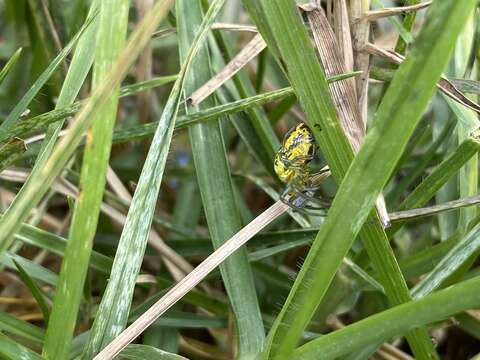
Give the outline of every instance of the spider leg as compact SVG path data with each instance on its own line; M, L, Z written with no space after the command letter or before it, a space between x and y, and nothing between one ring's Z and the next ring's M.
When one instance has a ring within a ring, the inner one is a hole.
M289 184L280 196L280 200L287 205L292 208L296 210L301 210L306 204L308 200L301 196L299 196L300 193L296 190L295 189L292 184Z
M321 209L317 208L312 208L308 206L306 206L302 208L291 208L295 211L307 216L320 217L318 216L324 217L328 214L327 213Z
M302 198L306 200L307 203L311 203L319 206L315 207L318 208L324 209L329 207L330 203L322 199L321 199L314 197L313 191L309 191L305 192L305 189L300 190L296 189L295 195Z
M300 184L305 183L298 179L297 180L288 185L284 192L282 194L280 198L283 202L291 207L296 210L309 209L309 210L324 211L329 207L329 204L322 200L314 197L314 192L298 186ZM315 206L310 205L314 204Z

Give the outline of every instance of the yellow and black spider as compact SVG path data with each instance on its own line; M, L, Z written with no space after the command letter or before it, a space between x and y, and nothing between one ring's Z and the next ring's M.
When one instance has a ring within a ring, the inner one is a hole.
M314 190L318 188L318 184L331 174L327 168L323 169L318 173L312 174L309 164L314 158L318 147L311 131L306 124L302 122L290 130L285 136L283 142L274 159L274 169L277 175L282 182L286 183L287 187L281 197L283 201L293 208L298 209L304 208L309 201L319 202L323 208L325 204L313 198Z

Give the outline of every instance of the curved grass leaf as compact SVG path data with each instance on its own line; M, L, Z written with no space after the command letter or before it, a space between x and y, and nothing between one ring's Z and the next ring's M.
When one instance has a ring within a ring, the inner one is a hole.
M309 360L334 359L350 353L358 351L374 342L383 342L397 335L401 335L414 328L445 319L454 314L465 310L474 308L480 305L478 294L480 290L480 278L473 279L463 282L420 299L403 304L374 315L314 340L302 346L295 351L291 358L301 360Z
M5 359L12 360L22 359L23 360L46 360L36 353L20 344L12 340L5 335L0 333L0 356Z
M188 360L185 357L167 352L150 346L138 344L131 344L120 353L120 357L124 359L131 360L142 360L146 359L153 360Z
M41 290L35 282L29 275L16 259L12 259L15 265L18 270L20 277L26 286L27 286L42 312L45 324L48 324L50 316L50 310L44 298L44 296Z
M66 239L33 226L24 224L15 236L16 239L36 247L46 250L63 257L66 245ZM201 307L210 312L217 314L225 314L228 310L225 303L221 300L207 295L198 291L192 291L182 299L187 303ZM93 269L105 274L110 274L113 261L112 259L100 253L93 251L90 258L89 266ZM37 267L39 268L32 267L32 271L30 271L30 276L51 285L56 286L57 280L56 274L45 269L45 274L39 270L45 268ZM27 260L22 258L17 255L12 255L6 252L5 259L0 258L0 262L14 269L14 265L10 258L12 256L21 263L24 268L29 269ZM167 288L173 285L171 281L161 278L157 278L159 288ZM159 295L149 303L152 303L160 298Z
M447 62L464 21L471 13L476 1L472 0L461 4L455 1L435 2L429 10L426 21L407 59L399 68L379 108L371 128L340 186L326 220L322 226L289 295L285 304L270 333L267 353L270 358L281 359L288 359L301 334L326 291L338 266L350 247L371 210L376 198L387 181L433 93L437 82ZM277 14L282 14L286 17L293 9L293 4L283 8L272 3L261 1L251 7L263 5ZM338 142L329 146L337 151L333 159L352 156L347 152L341 153ZM333 141L325 138L329 135L325 131L316 135L321 147L323 141ZM423 348L425 356L433 350L431 344ZM335 114L326 113L321 114L328 119L335 119ZM299 91L307 91L302 84L298 84ZM306 106L307 115L313 121L319 120L312 118ZM256 18L257 25L262 32L262 26ZM331 164L332 173L336 176L334 169ZM309 78L305 78L305 83L309 82Z
M14 261L20 264L22 267L31 278L38 280L44 283L49 285L56 286L58 279L57 274L46 268L36 263L31 260L24 258L16 254L10 252L6 252L0 256L0 263L13 270L17 270Z
M53 234L41 229L25 224L20 227L19 231L15 234L15 238L27 244L38 247L63 257L66 246L66 239L57 235ZM91 254L90 261L90 265L92 268L105 274L109 274L113 260L108 257L95 251ZM56 276L53 284L56 285Z
M480 248L480 224L469 231L467 235L452 248L436 265L434 269L423 278L411 291L414 298L421 298L432 292L436 289L450 276L458 269L469 259L471 255L476 253Z
M44 330L28 322L19 319L5 312L0 312L0 328L1 330L32 341L36 343L42 343L44 336Z
M22 48L20 48L15 51L15 52L10 58L6 64L3 67L0 72L0 84L2 83L5 78L8 74L10 70L16 62L18 59L22 51Z

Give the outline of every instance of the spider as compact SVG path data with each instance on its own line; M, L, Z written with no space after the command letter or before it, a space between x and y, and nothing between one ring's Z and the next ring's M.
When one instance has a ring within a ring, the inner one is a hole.
M318 147L311 131L306 124L302 122L290 130L285 136L283 142L274 159L274 169L280 180L288 185L281 196L281 200L296 210L306 208L309 201L318 204L322 210L325 208L325 203L320 200L314 198L314 192L319 186L320 182L330 175L328 167L324 168L317 173L312 174L309 164L313 159L316 153Z

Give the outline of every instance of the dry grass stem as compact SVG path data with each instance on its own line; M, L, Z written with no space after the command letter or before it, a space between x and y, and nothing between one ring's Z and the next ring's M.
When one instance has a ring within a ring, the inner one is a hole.
M334 20L334 32L336 36L339 47L343 60L344 65L347 72L352 72L354 68L353 49L350 26L348 15L348 10L347 5L345 0L334 0L333 3L334 12L333 10Z
M239 24L221 23L214 23L211 27L212 30L223 30L227 31L240 32L257 33L258 31L255 26L243 25ZM155 38L160 38L177 32L176 28L167 28L154 32L151 36Z
M372 10L365 12L364 16L360 19L353 19L353 21L359 21L364 20L373 21L382 18L392 16L400 15L406 12L417 11L424 9L431 5L432 1L428 1L423 3L407 6L400 7L386 8L376 10Z
M442 76L439 81L437 85L438 89L447 96L455 101L476 112L480 114L480 105L471 100L458 90L453 83L446 78L447 77ZM365 51L373 55L379 56L384 58L396 64L400 64L404 61L404 57L402 55L390 50L385 49L371 43L367 43L365 46Z
M352 78L331 83L329 86L334 104L338 114L341 125L354 151L358 151L366 131L365 124L362 120L358 105L354 79ZM306 11L313 35L316 47L319 53L322 64L328 77L347 72L343 58L334 33L322 9L317 7L310 6L306 7L301 8ZM377 202L377 210L384 228L389 225L389 220L384 198L381 194Z
M262 50L266 48L266 44L261 35L257 33L252 40L219 72L201 87L191 94L191 95L188 99L194 107L210 95L228 80L232 77L249 62L259 54Z
M370 22L362 19L362 20L355 22L351 22L351 30L354 55L354 69L363 72L360 76L356 78L356 84L357 94L360 111L362 115L362 120L366 126L368 115L367 111L368 97L369 62L369 55L361 51L369 39L370 29ZM355 1L350 1L349 14L350 19L358 18L362 18L363 14L369 10L369 0L357 0Z
M165 243L159 234L153 229L151 229L149 239L149 244L161 255L162 259L175 280L181 280L186 274L190 272L193 268L183 257L179 255ZM78 188L68 181L63 178L58 178L51 187L57 192L65 196L77 199L78 195ZM126 215L114 207L102 201L101 208L101 212L110 217L114 222L123 227L126 220ZM5 170L0 173L0 179L15 182L25 182L29 174L29 172L18 169L11 169L9 170ZM131 197L130 200L124 198L122 199L130 203Z
M449 211L457 209L476 205L480 203L480 195L474 195L476 196L467 197L460 199L447 202L440 204L427 207L396 212L389 213L390 219L393 221L402 221L427 216L431 216L445 211Z
M93 360L106 360L112 359L125 347L130 343L148 327L152 323L186 294L201 282L204 278L227 258L266 226L285 212L289 207L281 201L277 201L260 215L242 229L209 256L190 273L172 288L159 300L153 305L96 356Z

